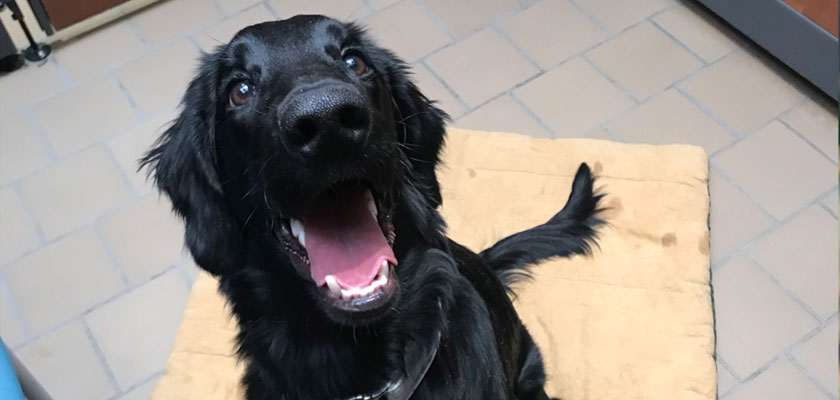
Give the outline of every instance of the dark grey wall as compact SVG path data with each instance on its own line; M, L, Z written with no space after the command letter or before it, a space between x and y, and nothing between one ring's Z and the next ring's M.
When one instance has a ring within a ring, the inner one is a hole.
M793 9L781 0L697 0L718 15L831 97L838 101L838 64L840 64L840 49L838 39Z

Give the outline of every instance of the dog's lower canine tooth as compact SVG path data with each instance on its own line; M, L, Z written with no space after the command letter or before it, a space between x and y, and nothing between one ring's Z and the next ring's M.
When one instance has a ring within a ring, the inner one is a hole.
M341 295L342 293L340 286L339 286L335 277L331 275L329 275L325 277L326 283L330 292L331 292L336 295Z
M389 268L388 265L389 265L387 260L383 260L380 266L380 270L378 275L381 277L387 277Z

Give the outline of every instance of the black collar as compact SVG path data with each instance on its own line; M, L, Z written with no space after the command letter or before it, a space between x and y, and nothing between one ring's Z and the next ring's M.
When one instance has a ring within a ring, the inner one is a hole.
M405 368L405 374L397 379L387 383L377 391L368 394L360 395L344 399L345 400L409 400L425 376L436 356L440 344L441 336L440 331L437 331L429 345L422 353L412 357L411 354L417 352L407 352L404 358ZM437 307L441 307L440 302Z

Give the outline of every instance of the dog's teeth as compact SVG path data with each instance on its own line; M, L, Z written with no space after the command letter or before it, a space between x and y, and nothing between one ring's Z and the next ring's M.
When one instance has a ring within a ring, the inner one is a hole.
M367 201L367 205L371 214L374 218L375 220L378 216L378 211L373 197L371 192L369 190L365 191L365 197Z
M343 300L349 300L353 297L354 291L350 290L340 289L341 291L341 296Z
M290 226L291 232L294 237L298 239L299 243L305 247L305 231L302 222L296 219L290 219Z
M387 260L383 260L380 266L380 269L378 274L380 278L383 277L387 277L389 270L389 264Z
M331 275L327 275L325 279L329 290L335 295L341 295L342 290L341 289L335 277Z

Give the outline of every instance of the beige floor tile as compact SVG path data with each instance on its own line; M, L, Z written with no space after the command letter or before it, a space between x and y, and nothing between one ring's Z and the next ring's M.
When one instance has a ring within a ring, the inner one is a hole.
M702 65L700 61L660 30L647 21L628 30L590 51L585 55L603 71L637 99L647 98L688 75Z
M745 377L750 375L777 356L780 352L796 342L817 326L817 322L791 298L754 263L743 256L739 256L713 272L714 302L716 316L717 352L722 356L738 375Z
M522 100L524 104L530 108L561 137L576 137L623 113L633 105L633 101L611 83L581 58L576 58L560 66L514 91L515 95Z
M710 215L711 221L711 262L715 264L772 226L774 222L772 218L758 207L736 187L731 184L714 169L710 171L709 187L711 199Z
M35 119L41 125L48 140L59 155L66 155L95 143L112 134L126 128L136 121L136 115L128 100L111 78L104 76L70 89L34 106L32 112ZM91 99L95 99L97 105L92 107L90 103Z
M124 19L95 30L70 42L64 44L56 48L55 56L60 66L72 81L81 82L131 58L139 55L145 50L145 45L141 39Z
M787 288L824 319L836 313L838 309L838 229L837 222L828 212L815 204L781 227L748 248L749 253Z
M604 0L574 0L587 12L591 15L610 31L614 33L618 32L644 19L671 4L673 0L642 0L626 1Z
M288 18L298 14L320 14L340 20L345 21L352 21L360 19L368 15L370 11L362 0L309 0L305 1L293 0L267 0L267 2L281 19Z
M0 114L7 114L44 97L55 93L66 86L60 75L58 70L52 62L48 62L42 65L36 66L32 64L28 64L23 68L11 74L0 76L0 93L7 94L0 97ZM15 96L7 95L12 92Z
M85 318L90 328L121 388L129 387L159 371L164 365L167 359L186 304L188 290L183 279L173 270L89 313Z
M411 0L406 0L370 16L363 21L376 41L381 45L393 51L401 58L407 62L412 62L451 42L449 35L443 30Z
M154 379L135 388L134 389L118 398L118 400L149 400L154 390L157 379Z
M36 171L46 165L51 158L46 146L33 126L29 124L21 113L11 113L0 116L2 123L0 130L0 185L4 185L16 179Z
M35 224L27 214L20 201L10 188L0 190L0 239L0 263L5 263L39 246L40 241Z
M131 21L145 39L150 43L156 45L176 38L188 32L192 32L221 18L221 12L212 0L177 0L160 2L132 16Z
M3 290L0 290L0 336L5 345L11 348L15 348L26 339L26 335L17 317L17 311L13 308L12 301Z
M152 179L147 177L148 170L138 171L140 158L151 148L153 144L174 120L177 116L176 110L165 112L150 120L111 140L109 146L125 176L127 176L134 191L140 195L144 195L155 190Z
M276 20L268 8L261 4L243 11L220 22L200 32L194 34L193 36L200 47L206 52L212 52L219 45L228 43L234 36L238 32L248 26L267 21Z
M170 203L164 198L153 192L142 200L103 219L99 224L103 237L113 251L117 260L132 284L138 284L167 269L180 263L184 256L183 249L184 228L182 221L172 213Z
M675 89L668 89L609 125L610 130L626 142L637 143L662 144L691 144L701 146L709 154L715 152L735 139L728 131L712 119Z
M838 160L838 121L836 105L833 106L834 111L827 109L813 100L808 99L800 105L785 113L780 119L794 130L803 136L815 146L837 163Z
M726 396L725 400L811 400L827 400L826 396L806 377L792 364L786 360L780 360L766 371L730 395Z
M783 219L835 185L837 181L837 167L779 122L773 122L732 147L715 156L712 161L722 172L730 178L777 219Z
M124 203L130 198L131 194L122 177L111 159L100 146L86 150L21 181L20 186L20 193L45 236L50 240L90 222L95 218ZM56 196L60 196L62 201L56 201Z
M457 120L454 124L455 127L462 128L492 131L517 133L535 137L552 137L551 133L544 128L538 121L515 100L508 95L503 95Z
M222 9L228 15L236 13L252 6L261 2L261 0L216 0L216 2Z
M707 62L713 62L721 58L737 47L736 42L731 37L731 29L723 26L709 12L694 4L686 1L679 1L677 5L653 18L655 22Z
M439 75L469 106L474 107L488 100L518 83L537 74L539 70L534 66L494 30L488 28L461 42L445 49L427 58L426 64ZM505 62L495 62L502 59Z
M23 363L38 380L49 394L55 399L70 400L104 400L110 398L116 392L97 356L92 344L89 340L82 323L75 321L49 333L29 344L16 353Z
M199 53L193 44L186 40L180 40L154 52L144 56L118 69L116 75L128 92L141 112L147 115L152 115L160 111L176 106L181 99L188 84L197 68Z
M837 339L838 337L838 322L836 318L823 329L823 330L803 344L797 349L792 352L792 355L800 365L802 365L823 387L831 392L836 399L838 395Z
M467 109L433 74L424 64L415 64L411 70L412 74L411 76L422 93L428 98L437 102L437 106L446 112L452 117L456 117L462 115Z
M724 394L734 387L738 382L736 378L723 367L718 362L717 367L717 374L718 394Z
M837 209L840 208L840 206L838 203L840 200L838 197L838 192L839 191L835 190L825 199L821 202L833 212L835 217L840 216L840 210Z
M516 0L462 0L458 1L442 0L422 0L422 2L447 28L458 36L463 36L480 29L487 24L516 10L520 7Z
M379 10L381 10L394 4L402 0L368 0L367 3L371 5L374 9Z
M689 93L740 133L748 133L760 127L777 115L793 106L802 98L802 94L786 80L791 78L779 74L750 54L740 50L732 53L698 73L681 84Z
M116 294L124 288L123 282L101 243L91 230L85 230L65 237L21 258L0 271L18 308L26 329L33 334L38 334L67 320Z
M544 1L500 23L499 28L533 59L541 68L546 69L576 55L582 51L594 45L606 37L606 33L577 8L567 0L559 1Z

